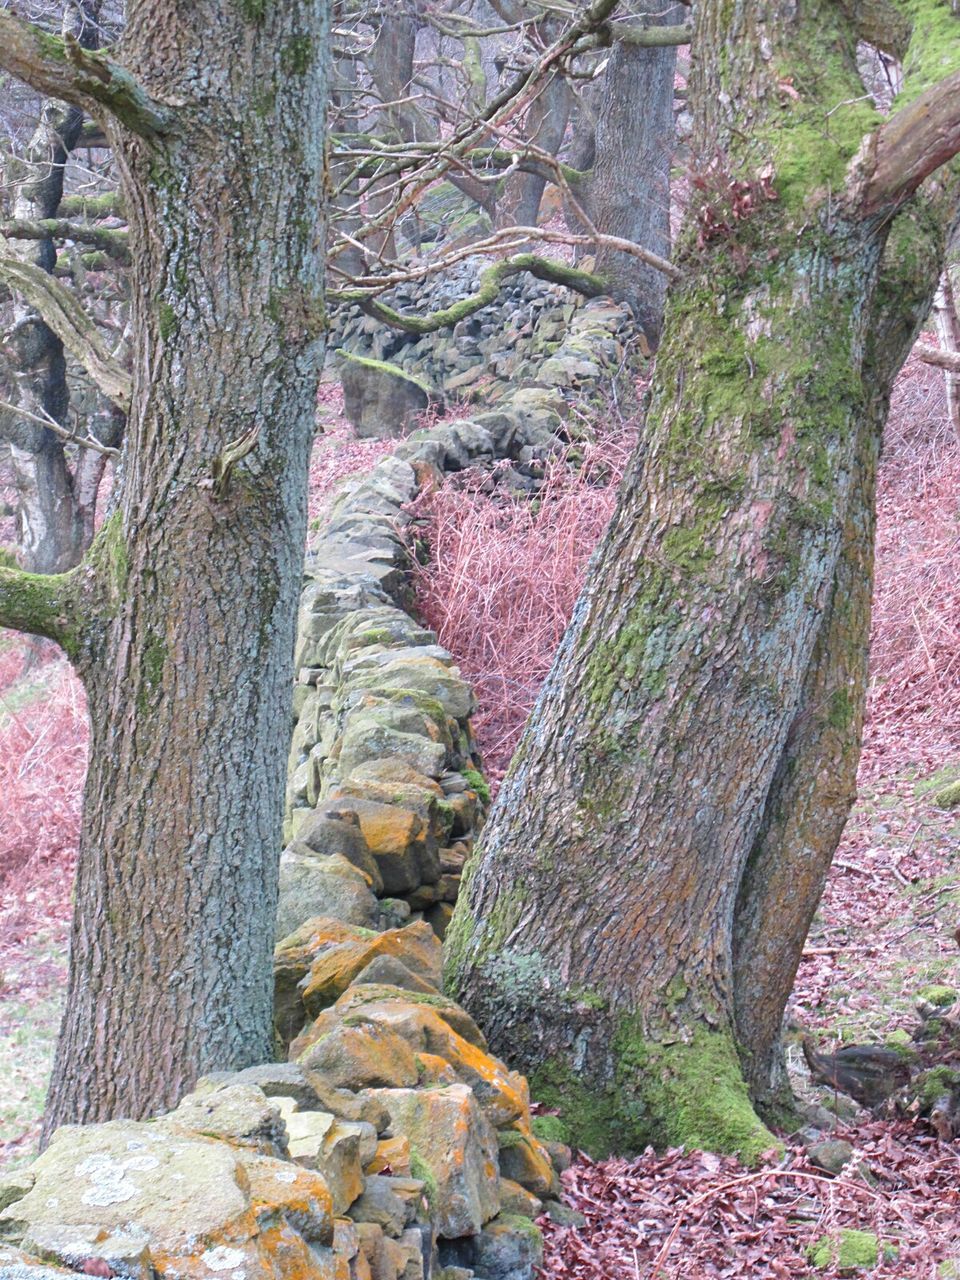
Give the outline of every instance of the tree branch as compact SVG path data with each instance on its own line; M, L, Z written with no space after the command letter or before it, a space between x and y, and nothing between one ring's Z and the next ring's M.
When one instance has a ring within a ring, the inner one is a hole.
M657 26L647 26L642 23L622 24L612 23L610 29L610 33L614 42L622 43L636 47L653 48L681 46L692 43L693 29L691 25Z
M917 190L927 177L960 153L960 71L956 71L895 113L867 142L856 161L854 192L861 216L867 216L889 206L900 204Z
M131 378L108 351L94 325L70 291L41 268L5 254L0 257L0 278L19 291L82 365L101 391L124 411L129 411L132 395ZM0 254L6 246L0 236Z
M59 643L72 658L77 650L77 570L55 575L34 574L0 564L0 626L51 639Z
M13 239L40 240L54 237L91 245L103 251L121 265L129 265L130 257L127 245L127 231L75 223L59 218L45 218L36 220L20 219L0 223L0 235Z
M362 310L392 327L417 335L423 335L454 325L495 300L505 279L525 271L539 278L571 288L587 297L603 296L609 287L602 278L566 265L530 254L520 254L487 268L480 276L480 287L476 293L442 310L423 316L405 315L366 295L345 291L340 295L344 300L359 302Z
M960 352L954 352L946 351L926 343L917 343L913 350L917 357L924 362L940 368L952 373L960 374Z
M8 10L0 9L0 66L42 94L76 105L97 118L109 114L139 135L149 137L166 131L171 121L170 112L152 99L124 67L102 54L83 49L74 38L60 39L21 19L14 17Z

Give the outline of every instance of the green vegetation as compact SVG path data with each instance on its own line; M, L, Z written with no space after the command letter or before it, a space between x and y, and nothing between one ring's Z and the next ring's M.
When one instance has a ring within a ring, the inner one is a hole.
M877 1237L873 1233L850 1229L841 1229L836 1237L825 1235L815 1244L808 1248L807 1255L812 1264L819 1269L835 1267L841 1272L876 1267L879 1261L880 1253Z

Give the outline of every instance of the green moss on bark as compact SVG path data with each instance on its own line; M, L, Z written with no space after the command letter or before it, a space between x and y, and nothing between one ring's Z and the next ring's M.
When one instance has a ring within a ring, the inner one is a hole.
M749 1098L732 1035L698 1026L687 1040L660 1041L641 1031L638 1020L622 1017L613 1038L615 1078L603 1089L589 1083L562 1058L555 1057L530 1075L531 1092L539 1101L557 1111L572 1144L594 1155L641 1149L646 1145L687 1147L736 1154L745 1164L755 1164L762 1153L778 1146L776 1139L756 1115Z

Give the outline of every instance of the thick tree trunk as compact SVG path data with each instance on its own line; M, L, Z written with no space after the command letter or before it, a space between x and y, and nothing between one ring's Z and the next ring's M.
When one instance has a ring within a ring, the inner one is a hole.
M474 859L448 937L449 980L501 1052L531 1074L535 1096L560 1105L576 1140L595 1150L681 1142L755 1155L773 1140L751 1108L740 1062L769 1090L776 1028L806 929L850 799L861 711L872 517L869 503L883 393L866 390L875 374L877 326L906 330L916 321L915 298L883 294L880 266L891 216L864 217L842 199L828 198L878 117L857 95L856 37L833 5L776 0L734 11L718 0L698 6L698 69L692 92L705 171L685 244L685 277L671 297L646 432L621 489L618 506ZM952 213L928 199L925 207L935 275ZM771 923L795 883L799 897L784 910L784 958L770 968ZM760 986L762 1008L734 995L737 974ZM757 1044L737 1045L755 1015ZM813 784L836 765L826 798ZM805 84L805 98L782 93L783 83ZM756 171L757 139L771 168Z
M94 547L89 572L77 582L90 621L64 640L88 690L92 737L77 881L69 985L45 1120L46 1134L63 1122L146 1115L172 1104L202 1071L247 1065L270 1056L272 934L285 766L295 605L301 577L307 472L323 326L322 201L327 5L310 0L267 5L206 0L190 5L140 0L129 5L123 60L156 102L177 104L167 130L146 140L107 118L130 220L134 386L118 509Z
M598 229L606 234L630 240L666 259L670 257L670 173L674 149L674 102L675 48L641 48L619 43L611 52L604 79L595 138L596 156L589 188L589 213ZM597 255L594 271L610 280L613 297L629 303L652 346L656 346L661 332L667 277L628 254L602 247ZM675 7L650 18L651 24L670 25L679 21L680 8Z

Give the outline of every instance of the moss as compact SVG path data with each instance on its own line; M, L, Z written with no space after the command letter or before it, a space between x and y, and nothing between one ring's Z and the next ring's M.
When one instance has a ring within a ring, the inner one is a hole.
M436 1206L439 1194L439 1188L436 1176L429 1165L415 1148L411 1146L410 1155L410 1172L412 1177L424 1183L424 1194L431 1209Z
M297 36L286 42L281 51L280 60L282 71L289 75L305 75L313 63L315 54L312 39L307 36Z
M699 1025L687 1040L661 1043L642 1032L638 1019L622 1018L612 1040L616 1078L604 1088L586 1082L561 1058L551 1060L530 1075L531 1093L560 1115L573 1143L595 1156L615 1151L640 1150L647 1145L689 1147L737 1154L745 1164L754 1164L763 1152L777 1147L776 1139L758 1118L750 1102L732 1037Z
M397 365L392 363L371 358L359 356L342 348L336 348L336 354L340 359L393 377L404 383L410 383L416 386L428 397L432 397L434 393L428 383L422 379L407 372Z
M462 771L462 775L469 785L477 794L481 801L486 805L490 804L491 796L489 786L481 773L477 769L467 768Z
M259 24L264 20L267 10L267 0L237 0L237 7L243 18L248 22Z
M841 1272L862 1269L871 1269L877 1266L880 1253L877 1237L873 1233L845 1228L840 1230L836 1237L825 1235L815 1244L808 1247L807 1255L812 1265L822 1270L835 1267Z
M158 304L158 325L160 336L164 341L168 341L177 330L177 321L176 314L172 306L164 300Z
M537 1138L544 1142L568 1143L569 1137L567 1127L558 1115L536 1115L531 1117L531 1127L534 1134Z
M933 798L936 805L941 808L950 809L957 807L960 803L960 779L935 794Z
M699 521L692 527L687 526L673 528L665 535L661 547L664 557L687 575L699 572L706 568L715 557L709 542L709 534L713 524L712 520Z
M542 1255L543 1247L543 1236L540 1229L533 1220L523 1215L515 1214L501 1214L497 1217L496 1221L508 1227L515 1234L526 1237L530 1242L538 1256Z
M960 994L955 988L940 984L931 984L921 989L918 993L918 998L938 1007L948 1007L960 998Z
M830 696L828 714L827 718L830 726L839 731L846 729L852 722L855 713L855 709L848 689L838 689Z
M907 105L936 83L960 68L960 19L947 0L898 0L898 7L906 11L912 23L911 37L903 62L903 89L893 104L895 110Z
M920 1074L913 1083L922 1111L928 1111L934 1107L941 1097L960 1089L960 1069L941 1065Z

